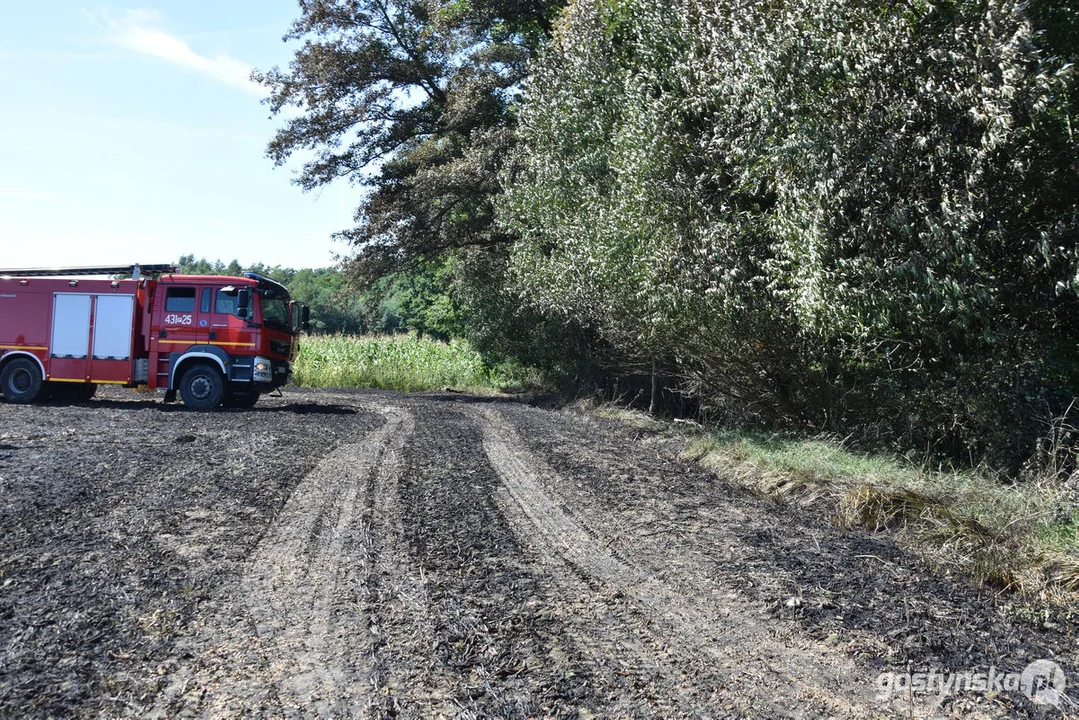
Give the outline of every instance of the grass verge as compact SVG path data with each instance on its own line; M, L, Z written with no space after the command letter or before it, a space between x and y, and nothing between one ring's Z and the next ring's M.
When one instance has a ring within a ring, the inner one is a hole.
M442 342L413 335L360 336L342 335L314 335L302 339L299 354L293 366L293 384L304 387L359 387L411 392L452 388L458 390L480 393L509 391L529 381L526 373L514 368L489 369L481 356L463 341Z
M1012 483L977 472L950 473L921 469L899 459L855 453L833 440L778 437L737 431L706 431L695 425L659 422L637 412L602 407L596 414L684 439L684 455L721 476L774 501L817 511L839 526L892 534L900 545L922 557L938 572L964 576L980 584L1017 593L1027 600L1057 606L1075 605L1079 599L1079 477Z

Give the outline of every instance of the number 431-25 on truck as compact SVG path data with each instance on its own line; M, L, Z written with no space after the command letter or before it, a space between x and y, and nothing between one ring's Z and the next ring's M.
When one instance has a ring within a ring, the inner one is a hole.
M219 406L252 407L261 395L288 383L300 332L308 328L308 307L291 300L286 287L252 272L239 277L178 275L169 265L109 267L0 270L0 391L9 403L27 403L44 396L89 400L101 383L166 390L165 401L174 401L177 391L188 408L207 411ZM117 276L130 275L130 279L93 279L86 276Z

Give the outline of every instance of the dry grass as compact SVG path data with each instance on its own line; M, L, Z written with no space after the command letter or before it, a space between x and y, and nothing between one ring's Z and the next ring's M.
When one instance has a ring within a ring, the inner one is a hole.
M958 519L935 497L909 489L887 490L871 485L861 485L847 492L840 497L837 509L837 515L844 525L878 531L904 529L915 523L949 524Z
M1047 575L1047 579L1050 584L1070 592L1079 593L1079 559L1071 555L1053 553L1046 557L1043 567Z

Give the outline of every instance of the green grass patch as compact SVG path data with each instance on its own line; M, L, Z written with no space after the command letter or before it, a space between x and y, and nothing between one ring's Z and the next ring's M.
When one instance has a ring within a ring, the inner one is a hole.
M342 335L314 335L302 339L300 351L293 368L293 383L298 386L311 387L373 388L410 392L450 388L474 392L502 391L522 379L518 376L503 369L493 371L487 367L482 357L465 342L458 340L447 343L411 335L361 336Z

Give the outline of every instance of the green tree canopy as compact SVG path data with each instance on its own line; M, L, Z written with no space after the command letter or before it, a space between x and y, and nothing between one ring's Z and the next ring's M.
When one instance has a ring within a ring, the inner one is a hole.
M309 190L343 178L371 189L356 214L357 225L337 234L358 249L349 267L369 283L406 263L432 257L452 248L503 243L509 239L493 225L491 198L499 189L498 173L503 156L513 140L510 107L530 56L547 32L558 0L303 0L300 15L285 38L304 41L288 68L254 73L255 79L269 88L272 113L294 112L269 144L268 154L279 166L295 155L305 158L296 182Z

